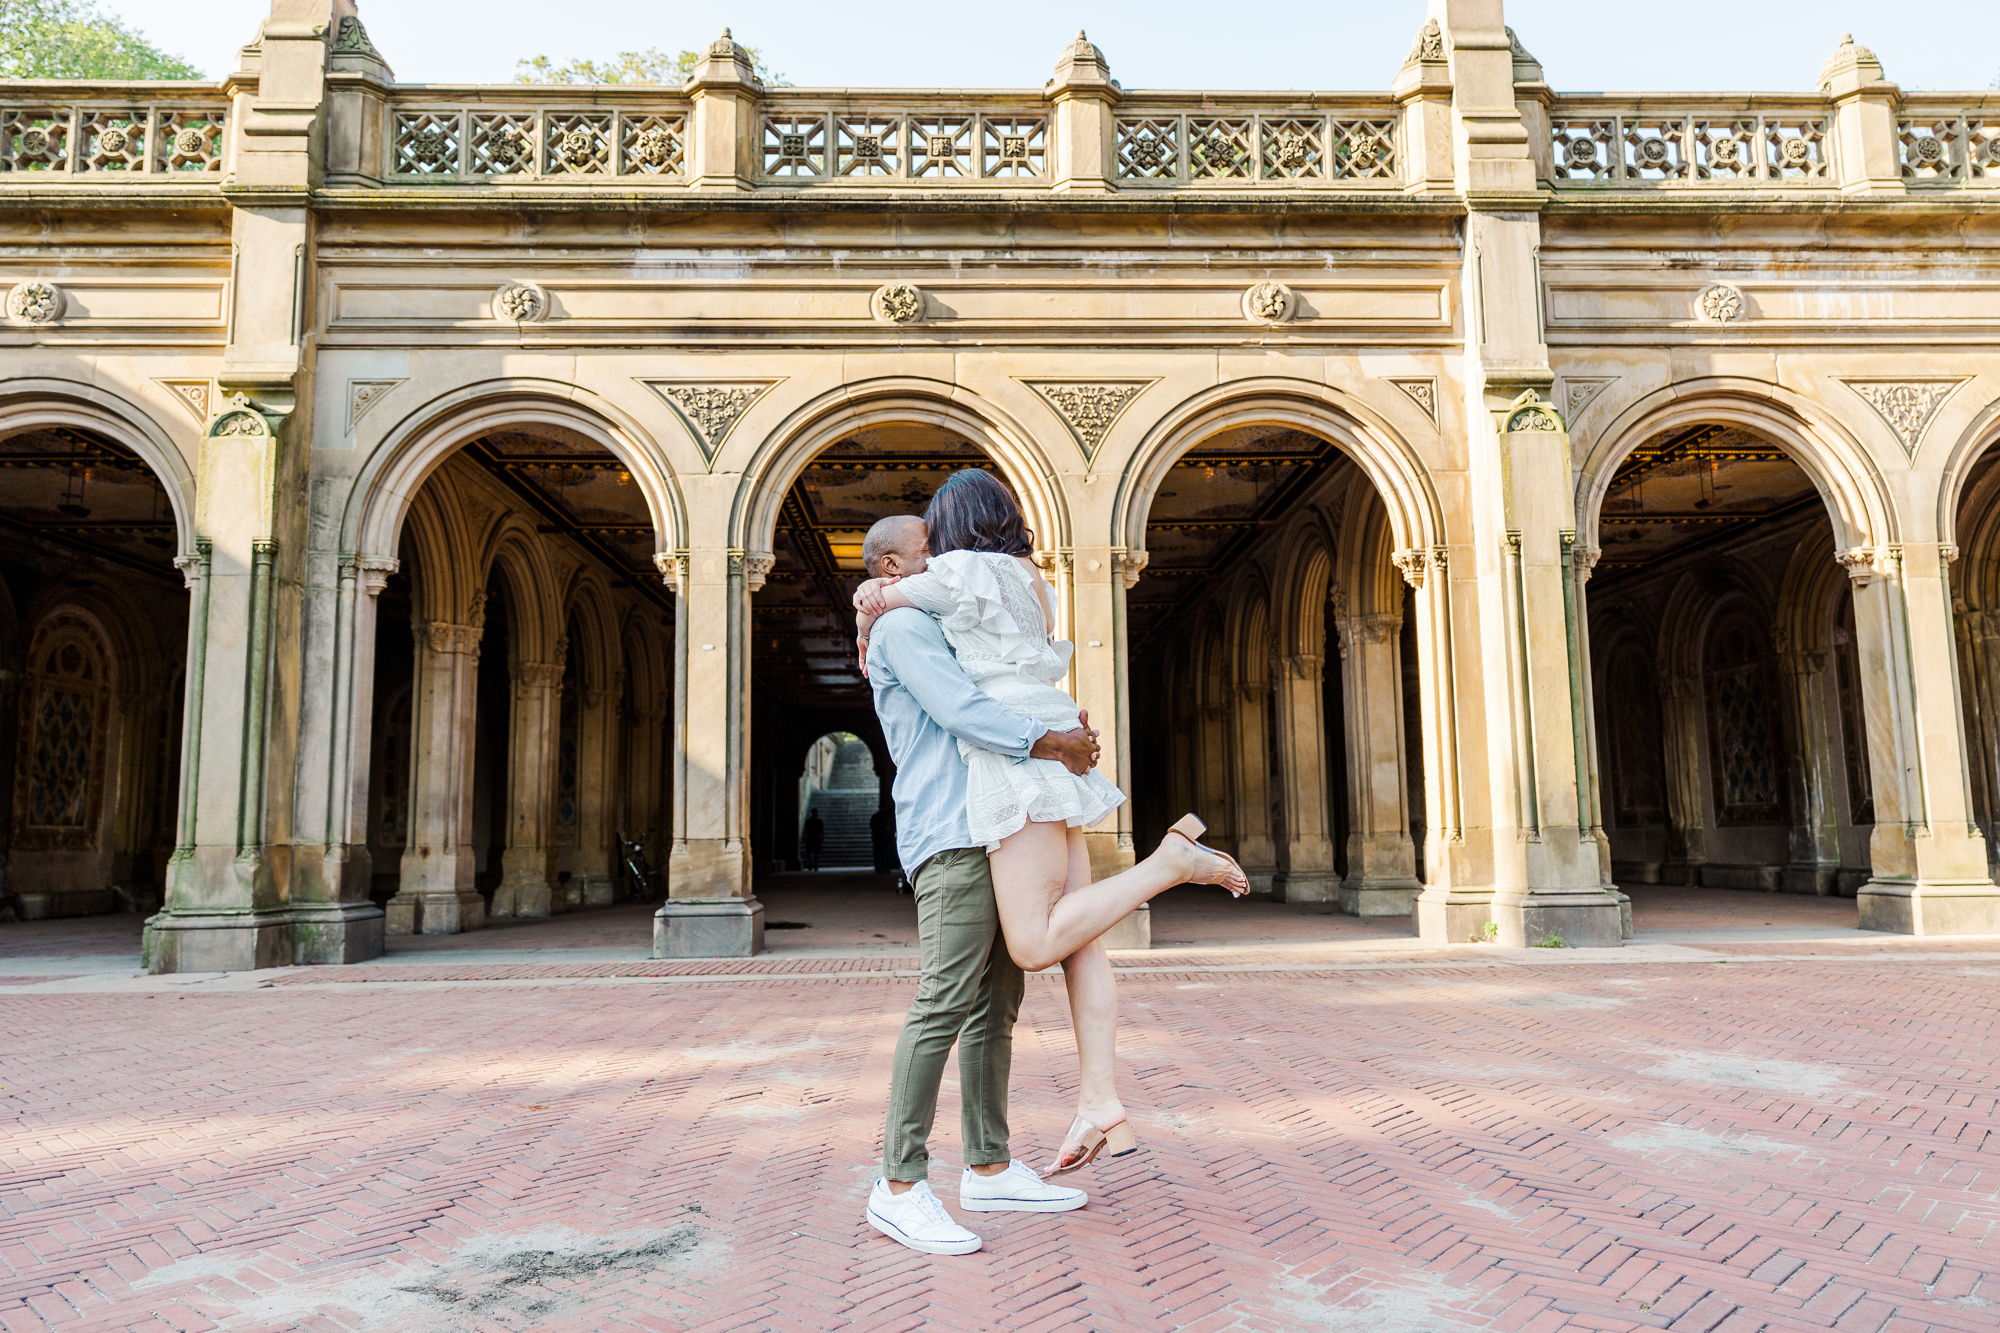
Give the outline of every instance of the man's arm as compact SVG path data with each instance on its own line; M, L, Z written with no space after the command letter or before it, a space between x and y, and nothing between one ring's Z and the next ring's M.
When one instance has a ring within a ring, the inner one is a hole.
M925 713L947 733L976 747L1016 758L1025 758L1049 728L1002 705L971 682L940 635L925 634L916 618L924 613L900 607L879 616L871 631L872 650L883 657L895 680L907 688Z

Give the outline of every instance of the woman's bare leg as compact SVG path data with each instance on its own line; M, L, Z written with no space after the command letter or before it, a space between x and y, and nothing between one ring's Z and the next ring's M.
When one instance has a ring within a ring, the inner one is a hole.
M1117 1006L1116 979L1101 939L1093 940L1062 961L1077 1047L1079 1070L1077 1115L1100 1129L1125 1120L1125 1112L1115 1090ZM1065 893L1078 891L1090 885L1089 855L1081 829L1068 829L1069 872Z
M1225 876L1241 877L1233 861L1170 835L1153 854L1130 869L1070 892L1070 831L1063 822L1031 822L1002 842L989 858L1000 919L1011 957L1025 970L1041 970L1073 954L1096 939L1140 905L1166 889L1186 882L1221 883Z

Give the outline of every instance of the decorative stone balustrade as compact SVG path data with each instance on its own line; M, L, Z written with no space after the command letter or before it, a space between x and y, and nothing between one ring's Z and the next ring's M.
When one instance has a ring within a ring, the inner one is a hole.
M1911 186L2000 185L2000 96L1993 96L1982 106L1938 105L1928 99L1905 102L1897 123L1897 146L1902 178Z
M523 99L522 104L432 105L398 102L389 113L393 122L384 177L399 180L432 178L451 180L503 177L680 179L685 173L688 108L686 101L670 101L654 107L537 107Z
M1169 103L1160 111L1137 115L1138 106L1123 106L1116 121L1115 177L1122 188L1128 185L1304 186L1361 183L1398 187L1403 183L1398 150L1399 108L1386 100L1376 106L1326 111L1288 107L1262 109L1211 102L1189 110Z
M160 178L205 174L220 177L225 157L229 113L216 88L195 89L202 101L160 101L158 85L133 85L134 98L124 102L106 97L107 86L50 90L41 101L6 97L0 104L0 173L67 173L80 176Z
M960 98L955 105L939 105L939 95L912 101L898 94L857 95L835 101L824 95L769 95L761 105L754 156L759 180L786 186L823 182L910 181L930 185L1014 183L1046 184L1050 173L1051 108L1044 102L1017 97L990 106Z
M1675 103L1587 98L1560 98L1551 110L1548 177L1559 189L1592 188L1634 189L1685 186L1712 188L1735 184L1836 187L1829 136L1831 105L1821 98L1761 99L1735 105L1698 102L1692 98Z

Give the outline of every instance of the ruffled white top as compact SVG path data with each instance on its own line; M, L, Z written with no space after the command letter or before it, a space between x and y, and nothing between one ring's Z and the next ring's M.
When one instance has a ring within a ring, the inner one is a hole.
M903 578L896 586L913 605L935 616L967 677L1001 703L1059 732L1079 726L1078 704L1055 684L1065 676L1075 647L1068 641L1053 641L1036 577L1013 556L988 552L954 551L932 557L923 573ZM1072 827L1086 827L1104 818L1126 798L1120 790L1095 770L1080 779L1054 759L1013 759L959 741L959 748L968 766L968 822L972 838L990 851L1028 822L1063 822Z

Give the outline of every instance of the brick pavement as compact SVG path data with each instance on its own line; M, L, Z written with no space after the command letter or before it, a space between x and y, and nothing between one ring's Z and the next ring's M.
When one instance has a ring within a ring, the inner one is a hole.
M594 964L472 965L431 986L323 984L364 969L260 974L213 994L198 979L158 978L126 993L64 993L47 968L7 991L0 1122L0 1329L275 1330L1088 1329L1294 1330L1991 1330L2000 1327L2000 1208L1993 999L2000 940L1946 946L1900 940L1807 959L1741 952L1730 962L1645 963L1594 951L1543 964L1464 946L1433 960L1334 963L1331 950L1183 950L1123 977L1125 1090L1148 1151L1087 1178L1093 1206L1069 1217L978 1216L988 1248L963 1260L917 1257L864 1229L858 1210L873 1167L889 1053L913 983L892 964L805 958L610 980ZM1032 981L1015 1066L1017 1152L1045 1154L1062 1126L1073 1061L1059 981ZM954 1089L947 1087L937 1184L950 1202L958 1171ZM1295 971L1232 971L1236 958L1281 956Z

